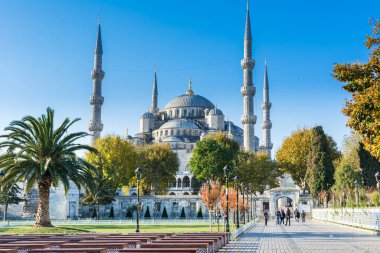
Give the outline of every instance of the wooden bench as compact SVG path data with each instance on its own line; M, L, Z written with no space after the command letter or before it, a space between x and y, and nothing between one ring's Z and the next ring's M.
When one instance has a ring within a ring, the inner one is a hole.
M105 242L97 243L87 242L89 243L83 242L79 242L77 243L67 243L59 245L60 248L97 248L114 249L118 249L127 248L129 244L125 243L115 243Z
M103 248L59 248L57 249L34 249L28 250L28 253L30 252L37 253L107 253L107 250Z
M152 244L155 243L180 243L184 244L193 243L200 243L207 244L208 246L208 252L217 252L218 249L217 244L214 240L204 239L193 239L189 238L185 239L179 239L165 238L157 241L153 241Z
M178 249L180 248L138 248L134 249L123 249L119 250L119 253L131 253L129 252L136 253L198 253L198 249L196 248Z
M51 245L48 243L30 244L21 243L19 244L10 244L6 243L8 244L2 244L0 245L0 249L9 249L22 250L39 249L46 248L50 248Z
M213 253L212 247L209 247L209 244L207 243L187 242L183 243L184 242L177 243L179 242L165 242L155 241L155 242L147 244L141 244L140 247L143 248L179 248L177 249L186 248L184 249L190 248L194 248L198 249L198 252L201 253Z
M216 237L207 237L189 236L174 236L169 239L174 240L179 240L198 241L196 242L203 241L212 241L213 243L213 247L214 251L216 251L224 246L220 238ZM165 238L161 240L169 240Z
M219 248L221 248L226 245L224 236L220 235L219 236L209 235L196 235L192 234L190 235L184 234L180 234L172 237L173 238L194 238L205 239L209 239L216 240L218 247Z
M128 248L137 248L142 243L147 243L149 239L130 240L128 239L116 239L118 240L113 239L101 238L103 239L85 240L79 241L79 243L111 243L115 242L116 243L126 243Z

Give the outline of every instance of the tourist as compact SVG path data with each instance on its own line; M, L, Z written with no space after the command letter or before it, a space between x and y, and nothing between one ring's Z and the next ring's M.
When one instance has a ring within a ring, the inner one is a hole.
M306 214L304 210L302 210L301 215L302 219L302 223L306 222L305 221Z
M289 208L287 208L286 213L286 217L285 215L286 221L285 225L287 226L289 222L289 227L290 225L290 217L291 213Z
M300 213L297 208L296 208L294 212L295 221L298 222L299 222L300 214Z
M264 209L264 214L265 226L267 226L267 224L269 216L267 211L265 210Z
M275 214L276 216L276 225L280 225L281 221L281 213L279 209L278 209Z
M282 208L281 211L281 218L280 225L281 223L284 224L284 220L286 215L285 214L284 210Z

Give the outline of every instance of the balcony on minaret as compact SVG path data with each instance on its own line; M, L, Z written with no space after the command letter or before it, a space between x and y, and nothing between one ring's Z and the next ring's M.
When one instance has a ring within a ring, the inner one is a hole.
M254 115L253 114L249 115L243 115L241 118L242 124L255 124L257 119L258 118Z
M102 105L104 101L104 97L99 95L91 95L90 98L90 104L93 105Z
M243 69L250 69L252 70L254 68L255 64L255 60L251 58L243 58L241 61L241 65Z
M93 121L91 120L89 124L89 131L93 132L96 131L102 131L103 129L103 124L101 122Z
M271 109L272 103L270 102L262 102L262 109Z
M256 89L253 85L247 86L249 85L243 85L245 86L241 87L241 94L244 96L254 96L256 91Z
M98 79L103 80L104 76L105 76L105 72L101 70L97 69L93 69L95 70L91 70L91 75L92 79Z
M262 124L262 128L265 129L271 129L272 127L272 122L270 121L264 121Z

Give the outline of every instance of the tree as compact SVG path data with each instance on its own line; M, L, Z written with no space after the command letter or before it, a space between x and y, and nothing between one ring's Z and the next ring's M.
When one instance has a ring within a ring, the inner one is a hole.
M1 182L0 184L2 187L0 193L0 204L5 205L3 220L5 222L7 219L8 206L12 204L18 204L21 202L23 202L27 200L19 197L19 193L20 194L22 190L18 185L13 183L14 182L9 182L9 183L5 185L1 185Z
M54 129L54 112L51 108L47 108L47 113L37 118L28 115L21 120L11 122L9 126L4 129L9 133L0 136L4 140L0 143L0 147L5 149L6 153L0 156L0 167L5 174L3 178L3 183L16 182L24 181L26 185L26 193L37 183L39 194L38 205L34 227L52 227L49 212L49 204L50 190L51 186L57 187L60 181L63 185L66 194L68 190L70 180L75 183L78 187L89 182L89 175L93 167L83 160L78 158L76 153L85 150L96 153L95 149L87 145L76 144L76 141L89 135L85 132L80 132L68 134L69 128L80 119L69 120L67 117L58 128Z
M102 160L101 159L96 169L93 173L89 175L92 183L85 186L85 193L82 198L83 204L90 206L96 206L96 217L99 221L100 216L99 209L100 205L105 205L112 204L114 200L114 197L116 193L113 182L109 179L104 176Z
M362 137L362 141L366 150L367 150L380 161L380 87L379 89L380 80L380 21L373 24L373 32L372 36L366 36L365 46L371 51L369 58L368 63L360 63L360 62L345 64L335 64L333 71L333 77L339 81L345 83L342 88L346 91L352 94L352 98L346 102L343 112L348 118L347 125Z
M320 192L328 189L333 186L334 182L334 168L332 156L333 157L337 156L332 154L338 151L333 149L335 145L331 145L330 141L320 125L312 129L311 136L311 147L310 149L307 173L306 172L307 183L309 187L311 195L316 198Z
M369 187L376 187L376 180L374 176L376 172L380 171L380 162L365 149L364 148L364 144L360 142L358 152L360 166L362 173L363 185Z
M184 207L182 207L181 214L180 215L180 219L185 219L186 218L185 211Z
M217 207L217 203L220 196L221 187L219 186L221 185L214 181L210 181L212 182L206 183L204 184L201 189L201 198L205 204L209 211L209 224L210 232L212 232L212 211Z
M278 186L278 180L282 174L275 162L273 162L267 154L263 152L255 153L251 153L241 152L236 166L236 174L240 176L240 181L247 187L254 191L264 192L267 187L273 188Z
M349 164L346 160L342 160L337 167L334 174L335 183L334 188L338 190L343 189L354 189L355 187L355 182L358 178L358 172L350 162Z
M217 133L209 135L205 138L197 143L192 155L190 162L191 172L195 175L198 180L205 181L209 180L222 182L223 174L223 170L224 166L228 164L231 166L233 166L238 154L240 148L238 143L231 139L226 135L222 133Z
M145 213L144 216L144 218L146 218L150 219L151 217L149 207L148 205Z
M200 206L197 213L197 218L203 218L202 208Z
M293 133L283 141L282 145L276 153L276 159L279 165L284 172L290 174L295 183L305 189L306 185L306 177L305 179L308 163L308 158L310 150L311 140L311 129L299 129Z
M109 218L112 219L114 218L114 210L113 206L111 206Z
M163 212L161 218L164 219L168 219L168 215L167 212L166 207L164 207Z
M115 189L120 188L127 185L131 183L131 179L134 177L137 164L138 155L136 147L128 139L115 135L109 135L102 138L98 139L94 147L98 150L99 154L90 153L86 154L86 159L89 163L94 164L99 164L101 159L104 176L107 178L111 178Z
M143 146L139 151L139 166L143 169L141 182L141 186L144 194L166 194L168 187L168 185L174 181L177 171L179 167L179 160L177 154L172 150L168 144L161 145L159 144L155 144L148 146ZM137 181L135 176L132 182Z
M127 220L128 218L132 218L133 216L132 212L132 208L128 207L130 208L127 208L126 216Z

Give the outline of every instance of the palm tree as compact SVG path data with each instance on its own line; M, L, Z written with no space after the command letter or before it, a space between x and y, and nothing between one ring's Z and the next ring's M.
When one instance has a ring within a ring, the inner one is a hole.
M69 188L69 184L70 180L79 187L83 184L88 183L93 167L82 159L78 158L75 152L85 150L96 153L95 149L87 145L75 144L77 140L89 135L87 132L67 133L68 129L80 119L69 120L67 117L58 128L54 130L54 112L51 108L47 108L47 113L37 118L28 115L21 120L11 122L9 126L5 128L6 134L0 137L6 139L0 143L0 148L5 148L6 153L0 157L0 166L5 175L2 181L5 184L12 181L18 182L24 181L26 193L37 183L39 192L38 205L34 227L52 227L49 212L49 198L51 186L57 187L61 181L66 194Z

